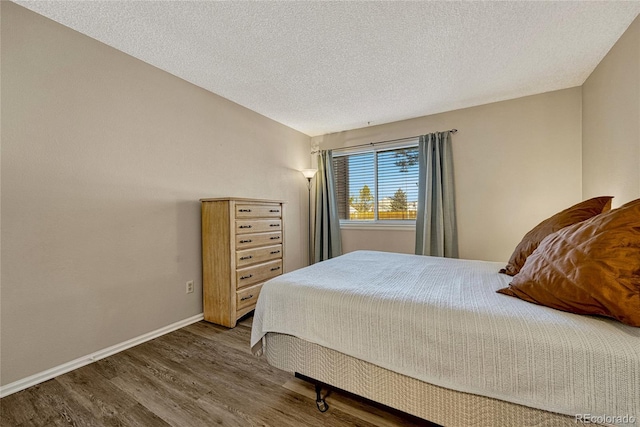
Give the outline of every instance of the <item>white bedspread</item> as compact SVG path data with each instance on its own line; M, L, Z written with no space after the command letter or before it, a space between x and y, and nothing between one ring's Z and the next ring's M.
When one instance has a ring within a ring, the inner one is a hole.
M386 368L442 387L491 397L536 408L569 415L582 414L617 416L630 415L640 418L640 329L602 318L575 315L532 304L494 292L509 283L511 277L497 273L503 263L449 259L368 251L358 251L277 277L264 285L254 315L251 344L257 355L261 350L261 339L268 331L289 334Z

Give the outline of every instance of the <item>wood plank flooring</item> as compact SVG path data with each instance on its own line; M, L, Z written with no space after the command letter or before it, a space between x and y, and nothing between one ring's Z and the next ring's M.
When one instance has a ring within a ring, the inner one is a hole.
M332 391L327 398L330 410L321 414L316 408L314 386L287 373L269 366L263 358L256 358L249 351L251 317L232 330L205 322L199 322L12 395L0 399L0 427L51 426L180 426L275 426L424 426L430 424L414 417L377 406L347 393Z

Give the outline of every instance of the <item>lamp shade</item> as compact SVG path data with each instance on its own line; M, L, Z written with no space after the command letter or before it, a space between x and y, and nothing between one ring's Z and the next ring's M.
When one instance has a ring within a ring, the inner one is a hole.
M304 169L300 171L306 179L310 180L314 177L317 172L317 169Z

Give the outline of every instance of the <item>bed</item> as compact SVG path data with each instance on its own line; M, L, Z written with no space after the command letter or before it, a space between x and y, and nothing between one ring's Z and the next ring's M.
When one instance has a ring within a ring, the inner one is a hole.
M494 292L509 283L511 277L498 273L501 263L440 258L369 251L357 251L280 276L263 285L254 316L251 341L253 354L266 356L269 363L281 369L297 373L442 425L451 426L466 425L576 425L576 416L591 423L637 425L640 414L640 329L601 317L576 315L532 304Z

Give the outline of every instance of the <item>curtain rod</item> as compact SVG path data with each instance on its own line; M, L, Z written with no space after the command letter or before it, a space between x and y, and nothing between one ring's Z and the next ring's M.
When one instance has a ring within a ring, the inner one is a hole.
M418 135L409 137L402 138L382 141L372 142L346 147L342 147L334 150L339 150L355 148L367 146L373 146L386 143L396 142L418 138L423 135ZM458 130L454 128L447 131L455 134ZM320 152L322 150L316 150L311 152L311 154L315 154Z

